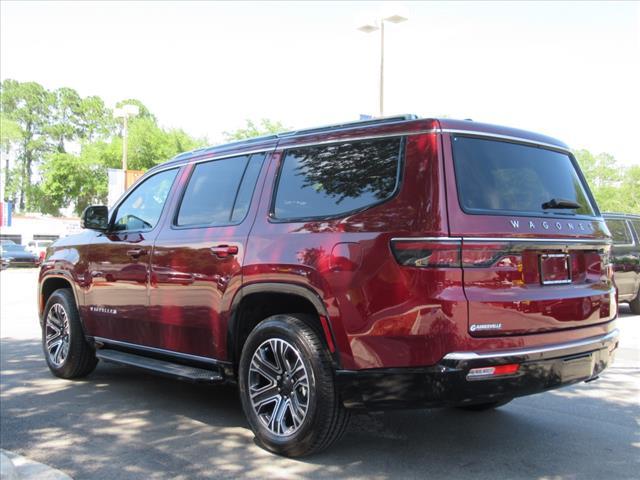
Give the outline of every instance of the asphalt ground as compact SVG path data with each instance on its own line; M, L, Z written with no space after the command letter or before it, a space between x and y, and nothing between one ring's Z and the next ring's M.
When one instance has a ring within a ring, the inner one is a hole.
M94 373L82 381L66 381L50 376L42 355L36 309L36 270L8 270L0 272L0 447L54 467L78 479L118 479L280 478L455 479L628 479L640 479L640 316L631 315L627 306L622 306L618 324L621 331L621 344L614 365L594 382L515 400L497 411L473 413L447 409L401 411L356 415L343 439L328 451L311 457L295 460L275 456L258 447L242 413L236 390L232 387L195 385L149 374L136 369L100 363Z

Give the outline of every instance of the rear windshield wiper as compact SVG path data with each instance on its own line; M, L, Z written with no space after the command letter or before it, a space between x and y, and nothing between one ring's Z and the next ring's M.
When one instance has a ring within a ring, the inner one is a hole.
M542 209L577 209L583 207L579 203L569 200L557 198L552 198L552 199L542 204Z

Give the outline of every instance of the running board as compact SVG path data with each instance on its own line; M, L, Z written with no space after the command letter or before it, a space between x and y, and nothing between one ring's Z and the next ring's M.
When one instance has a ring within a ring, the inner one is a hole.
M195 382L214 383L220 383L224 381L224 377L218 372L200 368L188 366L116 350L106 349L97 349L96 356L103 361L122 365L131 366Z

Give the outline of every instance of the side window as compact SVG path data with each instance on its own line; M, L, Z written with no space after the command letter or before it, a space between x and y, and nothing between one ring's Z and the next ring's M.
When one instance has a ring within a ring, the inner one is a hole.
M632 244L633 242L625 221L620 219L607 219L606 223L612 235L614 243L617 245Z
M364 208L381 202L392 196L396 188L399 175L402 138L385 139L360 141L330 145L323 145L293 149L286 152L282 164L273 209L274 217L280 219L306 219L336 216Z
M176 222L176 226L188 226L205 225L210 226L227 225L241 221L245 216L249 206L257 178L265 156L264 154L245 156L228 158L201 163L196 165L186 188L179 210Z
M265 158L265 153L252 155L247 166L239 189L237 195L231 219L232 222L239 222L244 219L249 209L257 181L260 172Z
M148 231L153 229L156 225L158 221L170 190L179 169L172 169L161 172L150 177L141 184L136 187L119 206L114 216L113 225L113 230L118 231Z

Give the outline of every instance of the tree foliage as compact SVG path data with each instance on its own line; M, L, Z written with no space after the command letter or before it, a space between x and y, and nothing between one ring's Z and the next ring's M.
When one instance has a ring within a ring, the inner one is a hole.
M279 133L288 130L281 122L263 118L258 122L247 119L244 127L233 131L225 131L224 136L226 141L233 141L246 139L264 135Z
M3 152L15 153L15 161L10 166L8 154L3 166L5 171L5 198L16 202L20 211L28 209L57 215L62 207L73 205L77 214L89 203L105 203L107 196L107 168L122 168L122 124L113 117L113 113L99 96L82 97L73 89L64 87L51 91L34 82L20 82L5 79L0 86L2 131L1 144ZM164 129L158 125L156 118L142 102L136 99L127 99L117 103L116 108L128 103L139 106L139 116L129 119L128 168L145 170L174 156L178 153L203 145L206 139L197 139L178 129ZM32 181L35 172L38 178L37 182Z
M583 149L573 152L589 184L591 190L601 211L608 212L640 213L640 165L625 166L618 163L613 156L607 153L593 154L587 150Z

